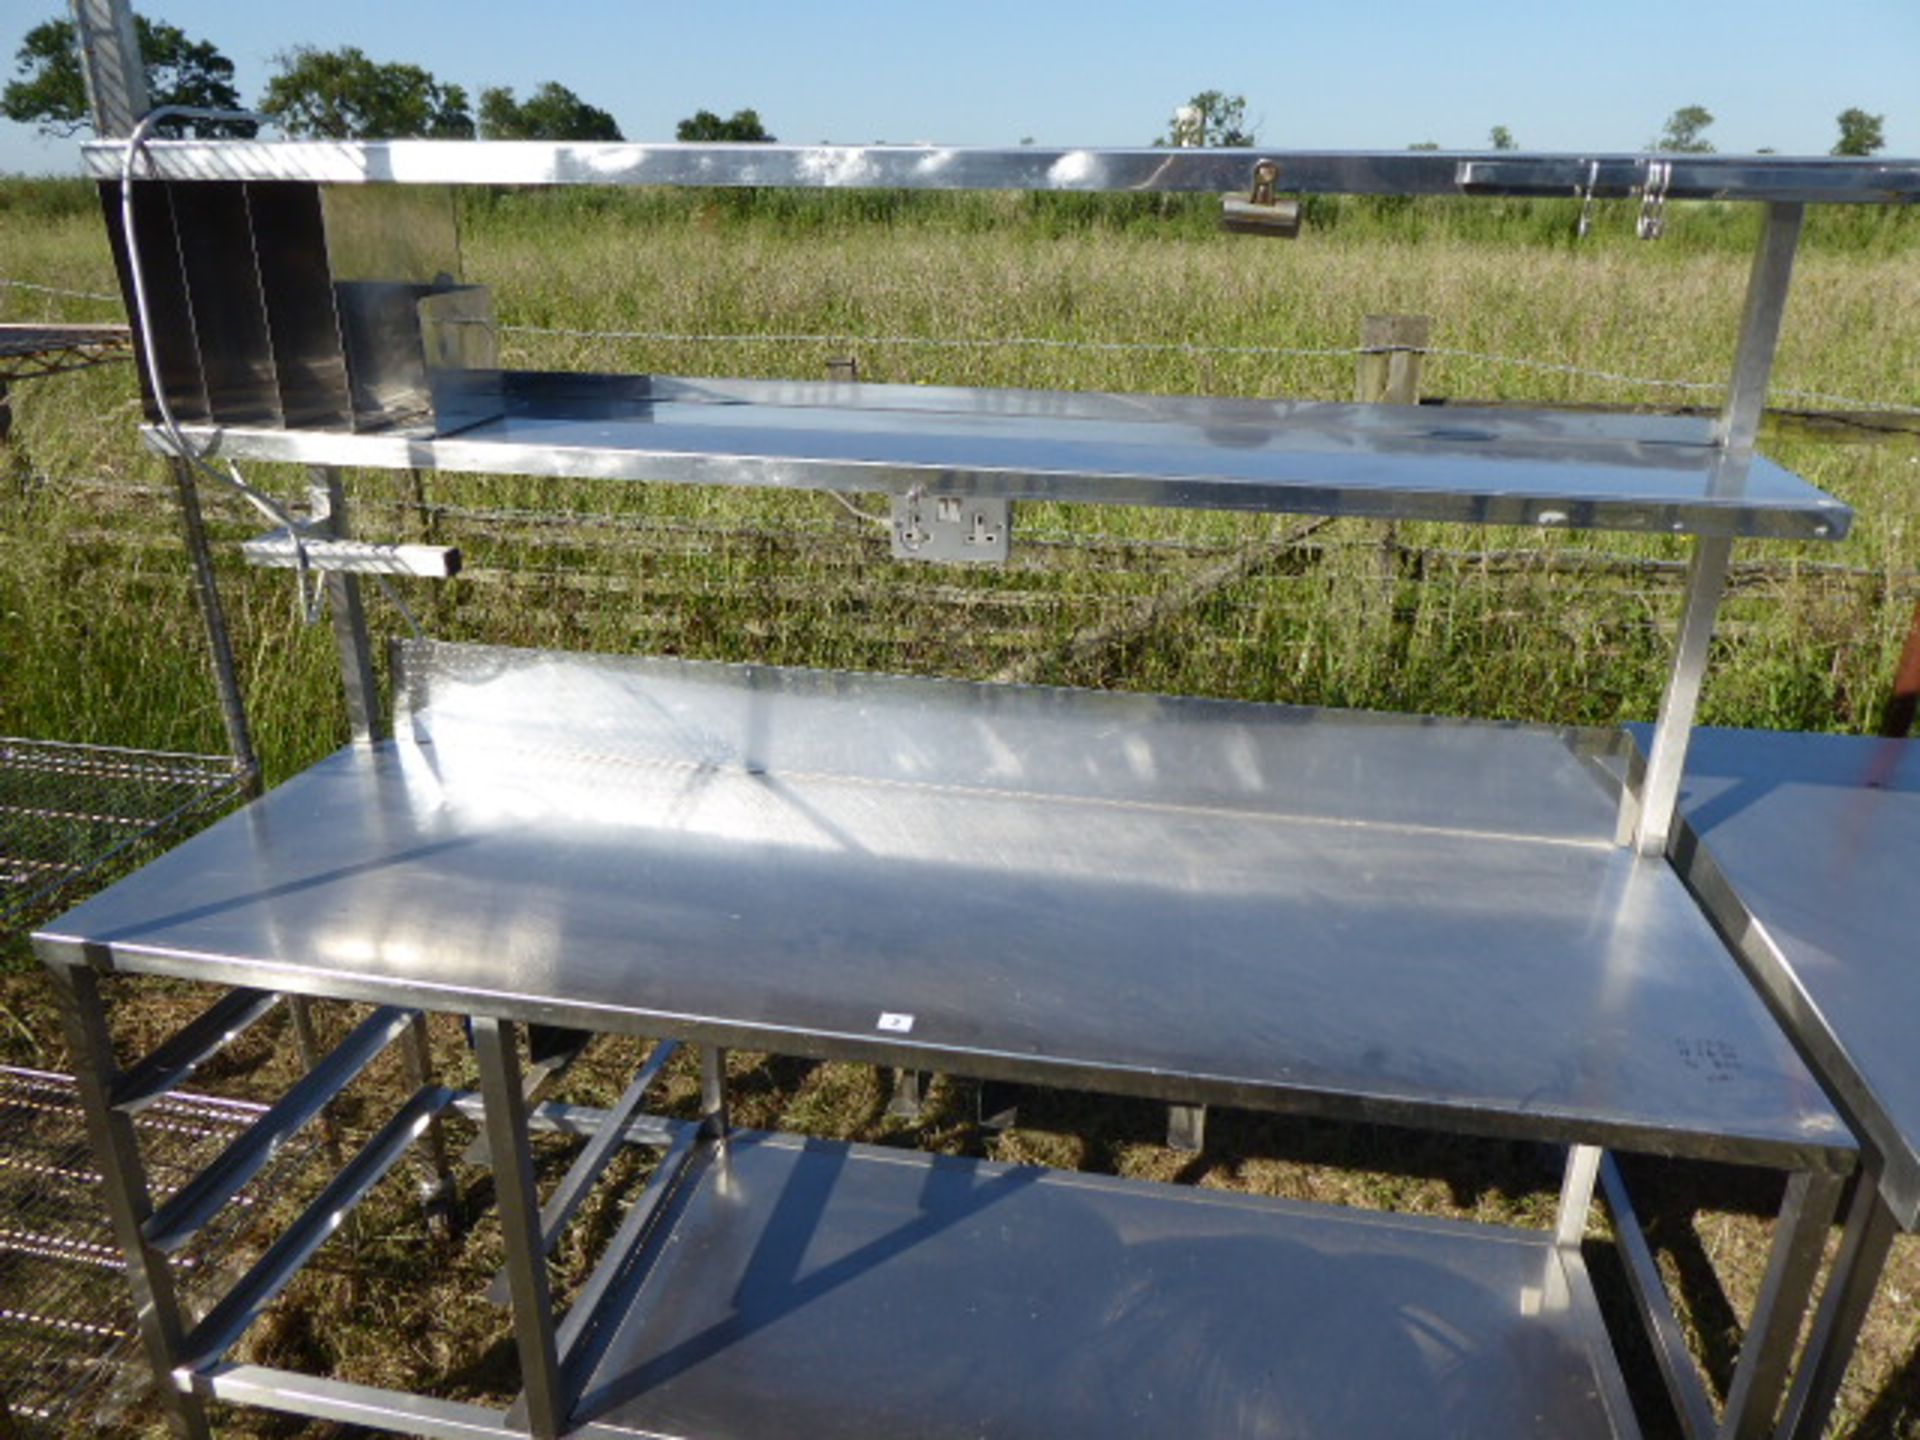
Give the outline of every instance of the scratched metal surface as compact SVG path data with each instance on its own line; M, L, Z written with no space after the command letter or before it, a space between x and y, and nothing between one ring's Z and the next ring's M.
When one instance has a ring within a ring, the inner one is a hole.
M1278 1107L1782 1164L1850 1165L1845 1128L1669 867L1613 846L1614 803L1592 762L1605 737L1521 726L1386 719L1280 707L418 643L406 649L399 741L339 753L45 929L42 954L215 980L1183 1099Z

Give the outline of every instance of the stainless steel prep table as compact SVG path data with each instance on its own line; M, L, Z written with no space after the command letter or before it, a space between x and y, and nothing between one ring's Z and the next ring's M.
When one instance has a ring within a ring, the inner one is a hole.
M1920 903L1915 900L1915 865L1920 856L1920 748L1909 741L1703 728L1695 734L1685 784L1675 861L1865 1142L1867 1176L1851 1207L1842 1253L1823 1303L1810 1363L1796 1385L1787 1420L1797 1436L1821 1434L1896 1229L1920 1230L1920 1045L1916 1044L1915 1017L1920 1015Z
M150 439L170 457L191 522L196 474L239 458L312 465L314 509L248 553L325 572L356 743L50 927L37 942L62 993L99 1161L175 1430L202 1437L206 1395L435 1435L726 1432L778 1422L796 1433L1168 1433L1173 1412L1243 1433L1368 1429L1384 1405L1463 1434L1633 1434L1578 1248L1604 1145L1742 1160L1791 1172L1774 1243L1723 1416L1715 1416L1630 1209L1615 1203L1623 1257L1684 1428L1749 1438L1771 1427L1853 1141L1667 863L1673 803L1732 545L1740 538L1838 539L1851 514L1756 453L1759 422L1806 202L1914 202L1920 168L1840 159L416 142L320 144L162 141L94 75L107 143L86 148L141 341ZM1014 392L501 372L486 291L462 281L446 184L673 184L1254 192L1268 166L1288 193L1634 196L1651 236L1669 199L1746 199L1764 207L1724 412L1714 421ZM885 492L904 541L923 504L1043 499L1659 531L1689 538L1687 594L1650 764L1624 791L1609 736L1197 702L421 645L406 651L398 737L385 740L355 572L448 574L456 558L353 540L339 465ZM1550 1234L1403 1221L729 1131L721 1047L732 1045L1573 1143L1558 1224ZM449 1106L483 1119L493 1160L525 1394L509 1414L230 1363L224 1353L358 1199ZM365 999L379 1006L208 1178L155 1206L125 1115L284 996ZM164 1259L270 1146L390 1042L410 1046L416 1091L211 1315L188 1323ZM701 1046L703 1120L675 1127L639 1114L659 1050L607 1114L538 1113L594 1136L545 1200L534 1190L516 1032L532 1022L678 1036ZM613 1143L628 1135L668 1150L564 1320L552 1315L542 1254ZM118 1066L98 1002L101 970L184 975L236 987L143 1063ZM424 1073L422 1009L471 1017L483 1095L452 1095ZM188 524L235 754L251 754L204 544ZM1181 1345L1119 1346L1132 1315L1165 1340L1235 1331L1284 1338L1286 1351L1217 1342L1199 1369ZM1076 1387L983 1394L1028 1363Z
M345 749L46 928L37 946L55 969L155 972L284 992L1124 1091L1758 1163L1796 1172L1831 1204L1854 1142L1664 861L1617 846L1606 734L1228 703L417 643L405 645L397 739ZM1574 1248L1540 1235L1279 1210L1260 1265L1347 1252L1404 1298L1372 1315L1383 1355L1412 1342L1404 1306L1434 1301L1457 1348L1501 1378L1473 1414L1488 1425L1554 1394L1539 1433L1634 1433ZM711 1265L751 1271L724 1283L697 1259L682 1263L726 1293L760 1296L762 1251L843 1224L888 1262L862 1281L910 1308L924 1273L980 1272L985 1304L1013 1304L1023 1268L1003 1246L1078 1228L1075 1179L1048 1180L967 1250L916 1203L873 1208L944 1176L964 1192L1037 1185L1033 1173L935 1162L908 1179L856 1151L745 1150L708 1136L688 1140L687 1182L749 1198L767 1229L733 1211ZM755 1299L727 1326L639 1345L615 1302L652 1300L672 1265L630 1293L609 1278L599 1325L581 1320L556 1353L579 1424L655 1416L647 1398L723 1408L746 1357L783 1353ZM889 1426L915 1428L978 1384L937 1373L876 1375ZM1283 1366L1219 1380L1254 1409L1293 1404L1300 1377ZM1458 1403L1447 1366L1400 1378L1399 1403L1432 1407ZM1489 1307L1543 1322L1533 1338L1484 1336L1467 1322ZM1086 1433L1155 1433L1117 1402L1084 1414ZM844 1336L850 1364L900 1322L840 1302L836 1324L870 1313L876 1334ZM1185 1200L1119 1185L1114 1206L1168 1217ZM219 1395L258 1384L202 1354L199 1383ZM1387 1382L1364 1367L1326 1392L1362 1398ZM1094 1304L1060 1344L1102 1344ZM1204 1223L1180 1266L1210 1266ZM1817 1246L1822 1206L1814 1202L1797 1227ZM826 1216L844 1184L858 1219Z

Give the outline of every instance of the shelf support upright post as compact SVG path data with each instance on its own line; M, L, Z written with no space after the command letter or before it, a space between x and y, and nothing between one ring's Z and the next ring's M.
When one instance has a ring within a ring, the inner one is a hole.
M71 6L85 87L97 136L103 139L128 137L151 106L130 0L72 0Z
M256 795L260 788L260 767L251 736L250 724L239 685L233 647L223 603L218 587L192 467L183 458L175 457L167 462L173 475L183 531L209 651L230 751L244 778L244 788L249 795Z
M1718 607L1731 560L1732 536L1701 536L1695 539L1679 636L1640 791L1624 791L1617 838L1643 855L1663 855L1670 839L1688 742L1694 721ZM1714 443L1722 453L1709 491L1737 491L1745 482L1754 452L1787 298L1805 208L1800 203L1769 202L1750 273L1739 341L1727 401L1714 429Z
M80 64L95 133L100 139L127 138L150 107L150 98L129 0L71 0ZM196 597L205 629L230 752L245 777L248 793L257 792L260 773L237 675L224 609L217 587L194 480L188 463L177 457L169 461L180 505L184 539L193 573Z
M364 603L357 575L329 569L324 578L332 631L339 654L342 680L353 741L360 745L369 745L384 737ZM324 515L326 532L333 539L351 538L341 471L336 466L315 466L311 468L310 500L315 515Z
M698 1048L700 1068L701 1108L704 1127L710 1137L724 1144L730 1129L726 1087L727 1050L720 1046L703 1045Z
M1602 1147L1586 1144L1576 1144L1569 1147L1565 1165L1555 1229L1556 1244L1577 1250L1586 1232L1596 1185L1604 1155Z
M1805 1315L1822 1263L1827 1237L1845 1181L1836 1174L1802 1171L1790 1175L1776 1224L1767 1268L1749 1320L1721 1418L1719 1440L1759 1440L1772 1433Z

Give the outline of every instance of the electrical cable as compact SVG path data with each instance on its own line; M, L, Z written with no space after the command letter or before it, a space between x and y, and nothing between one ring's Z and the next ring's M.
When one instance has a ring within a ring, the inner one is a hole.
M161 427L177 459L221 485L235 490L277 526L284 528L294 549L299 604L308 624L317 622L322 596L318 583L310 584L311 566L298 523L280 503L251 486L229 459L225 475L208 463L204 453L196 450L183 434L169 402L160 371L143 261L138 242L133 187L136 158L144 154L154 126L175 119L263 122L265 118L253 112L181 106L159 106L145 114L128 137L122 163L120 208L135 310L134 319L141 342L141 356Z

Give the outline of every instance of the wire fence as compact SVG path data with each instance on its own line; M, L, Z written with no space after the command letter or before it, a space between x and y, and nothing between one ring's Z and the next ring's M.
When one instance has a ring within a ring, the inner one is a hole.
M1501 532L1349 520L1296 536L1294 517L1158 512L1048 504L1019 505L1011 560L1001 568L891 565L887 506L873 497L778 491L717 491L417 472L364 472L348 478L355 532L371 540L455 545L464 563L453 583L400 582L427 629L448 638L593 649L634 648L712 658L1217 693L1378 708L1544 715L1579 721L1650 711L1685 577L1685 547L1655 538ZM503 324L497 328L519 358L554 359L555 343L608 347L606 369L672 365L622 347L764 347L748 364L823 370L868 351L949 352L1255 357L1345 364L1399 349L1454 366L1509 369L1673 394L1692 409L1716 405L1725 381L1637 375L1543 358L1444 346L1302 346L1003 335L915 335L826 328L758 331ZM1770 721L1819 725L1843 711L1857 725L1873 705L1894 613L1920 599L1920 573L1904 552L1852 549L1835 559L1756 545L1734 566L1720 639L1785 673L1771 654L1797 647L1793 667L1836 677ZM64 483L89 499L64 543L94 549L185 603L184 566L139 558L180 544L170 524L170 488L132 470ZM211 489L204 499L224 543L259 531L258 520ZM1773 399L1896 414L1901 405L1777 386ZM243 595L284 599L284 577L243 572L228 559L230 582ZM53 302L119 300L99 292L0 280ZM1479 673L1507 672L1501 694L1482 693ZM305 477L289 473L273 482L298 495ZM574 365L598 363L587 349L561 356Z
M1170 341L1107 341L1016 335L984 336L946 336L828 332L697 332L498 324L501 335L607 342L677 345L815 345L845 348L1004 351L1056 351L1068 353L1205 356L1273 359L1353 359L1370 354L1405 353L1491 367L1526 370L1613 385L1709 395L1724 394L1728 381L1643 376L1590 368L1566 361L1497 354L1455 347L1424 345L1309 347L1274 345L1234 345ZM1912 403L1844 396L1827 392L1775 385L1768 392L1770 399L1860 413L1914 413ZM121 305L119 295L0 278L0 287L29 293Z

